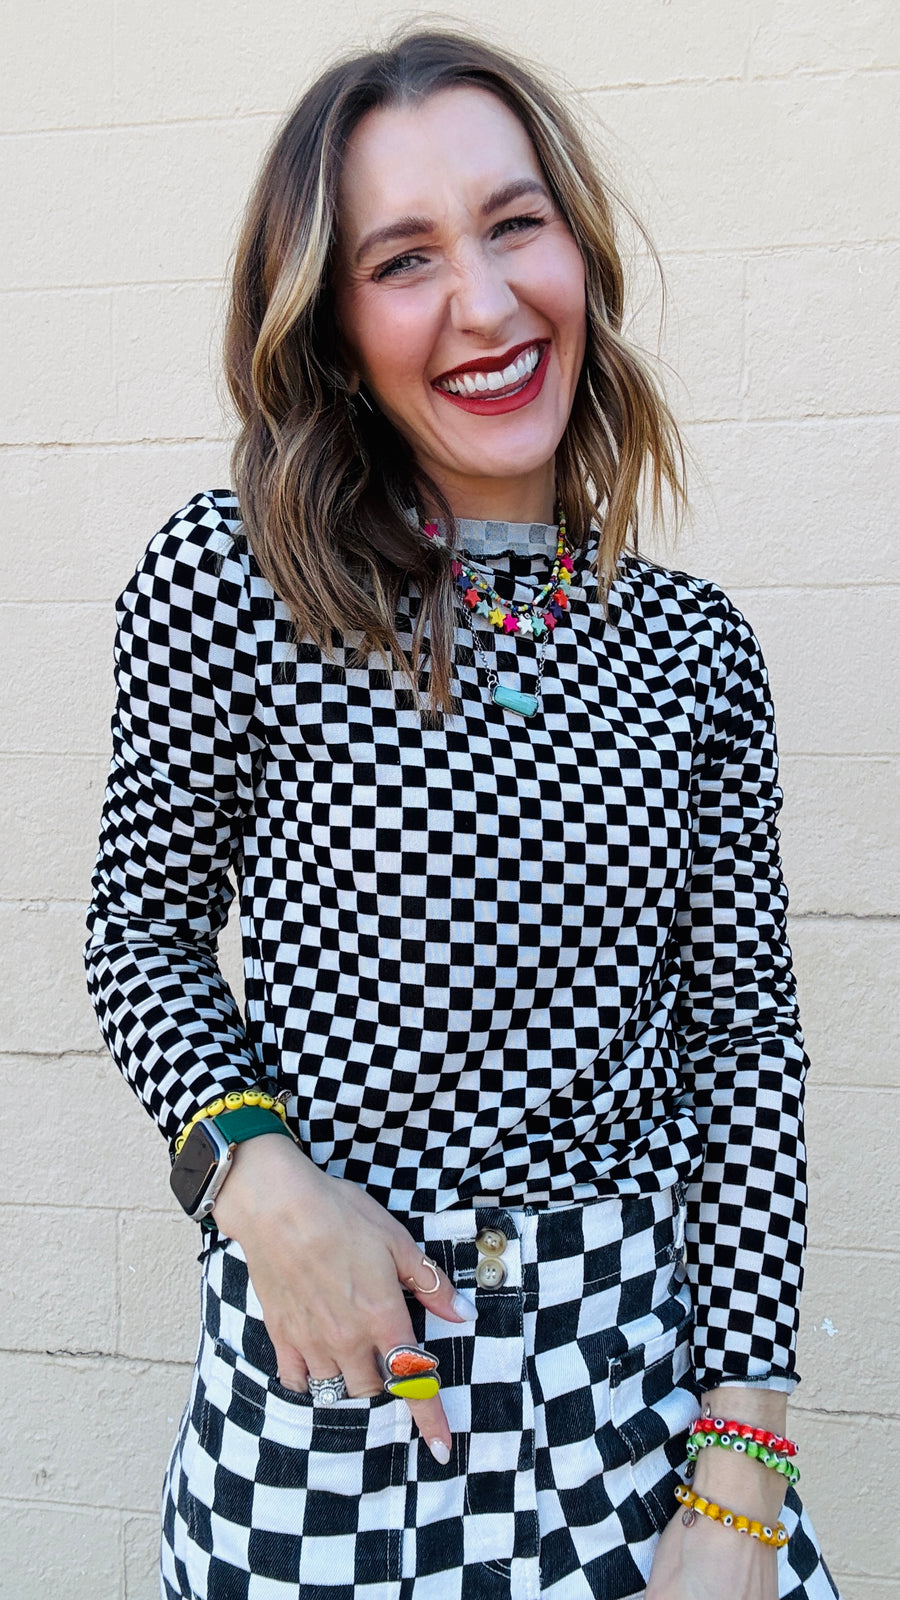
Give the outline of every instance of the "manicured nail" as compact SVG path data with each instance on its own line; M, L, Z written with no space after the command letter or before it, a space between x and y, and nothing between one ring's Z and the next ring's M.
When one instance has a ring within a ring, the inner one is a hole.
M449 1446L442 1439L436 1439L429 1442L429 1448L433 1456L439 1464L445 1465L449 1463L451 1454Z
M461 1293L456 1293L452 1303L452 1309L461 1319L467 1322L475 1322L477 1315L477 1308L474 1302Z

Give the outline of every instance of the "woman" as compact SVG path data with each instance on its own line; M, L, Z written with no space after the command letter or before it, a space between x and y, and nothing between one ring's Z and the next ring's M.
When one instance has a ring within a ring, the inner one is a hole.
M621 335L623 280L609 198L565 110L529 71L471 39L419 32L321 76L278 136L253 197L236 264L226 370L242 421L232 493L199 494L152 542L118 605L116 740L87 950L92 992L112 1054L173 1147L173 1188L204 1228L203 1321L194 1384L165 1479L162 1595L291 1600L577 1600L646 1594L652 1600L816 1600L835 1592L794 1490L785 1437L803 1240L802 1049L784 931L774 736L765 673L752 632L719 589L624 553L645 473L654 506L682 492L679 435L652 379ZM240 884L247 1005L244 1023L215 963L234 868ZM706 1409L737 1426L692 1434L697 1476L681 1489L689 1429Z

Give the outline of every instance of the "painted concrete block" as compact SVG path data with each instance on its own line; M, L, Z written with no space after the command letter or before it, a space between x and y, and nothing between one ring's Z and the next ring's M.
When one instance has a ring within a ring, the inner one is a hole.
M37 1504L0 1498L0 1538L4 1552L3 1583L8 1600L49 1600L50 1596L64 1595L70 1600L127 1600L156 1600L151 1591L143 1595L124 1588L121 1515L116 1511L87 1505Z
M97 835L109 761L105 755L91 756L53 755L0 755L0 830L6 846L0 858L0 899L77 899L90 894L90 879L97 850Z
M678 421L735 418L740 417L743 374L744 316L744 264L738 255L668 253L662 258L665 284L665 317L660 338L661 297L658 278L644 255L638 261L626 335L649 356L654 375L661 381Z
M114 62L115 0L92 0L91 7L73 7L64 0L48 0L29 14L24 8L11 8L6 15L4 33L4 92L0 132L46 127L60 128L104 122L112 115L114 100Z
M68 132L36 133L8 141L0 181L0 197L9 225L9 243L0 277L0 289L35 289L219 279L236 238L236 232L262 152L275 129L275 119L245 118L233 122L183 121L153 126L85 129ZM42 196L42 205L34 206L35 192Z
M126 1600L159 1600L159 1579L158 1575L160 1532L158 1515L144 1516L133 1515L125 1518L124 1527Z
M812 1248L807 1253L797 1364L803 1380L791 1405L799 1410L831 1410L839 1400L844 1413L897 1413L900 1408L900 1374L896 1360L896 1329L900 1315L900 1257L879 1251L828 1251ZM818 1221L813 1216L811 1236L815 1240Z
M226 436L223 408L217 397L224 295L221 285L174 284L110 289L69 289L0 296L0 336L4 343L3 400L7 413L7 443L51 448L56 445L217 440Z
M10 1054L93 1053L101 1043L97 1022L86 991L82 953L85 940L84 921L87 893L82 904L36 901L0 903L0 942L6 953L0 976L0 998L4 1019L3 1045Z
M0 454L0 486L6 515L5 534L0 546L0 592L6 601L93 601L112 606L152 536L175 511L201 490L229 486L228 446L225 440L165 445L127 445L44 451L15 450Z
M76 441L105 441L116 437L116 385L112 322L112 296L108 289L75 292L10 294L0 296L0 337L4 352L0 393L6 418L6 442L11 445L49 446Z
M112 1353L116 1340L116 1219L113 1212L68 1205L64 1177L58 1170L47 1174L49 1181L45 1196L57 1202L49 1205L16 1205L4 1208L4 1260L8 1281L17 1284L17 1293L4 1295L0 1304L0 1346L10 1351ZM46 1134L42 1131L31 1140L33 1154L46 1161Z
M786 755L838 754L893 755L900 749L897 711L900 706L900 655L894 646L900 625L898 589L875 587L852 589L732 590L732 598L751 623L761 643L772 684L781 752Z
M129 1362L112 1357L90 1358L5 1353L1 1362L7 1397L7 1427L0 1438L0 1461L6 1493L12 1499L43 1506L73 1503L149 1513L157 1509L162 1475L190 1389L189 1368Z
M0 1205L40 1206L64 1184L66 1203L75 1208L106 1208L109 1213L135 1211L145 1215L181 1216L169 1187L168 1146L103 1047L97 1033L97 1052L90 1056L41 1057L7 1054L0 1057L0 1140L5 1153L0 1169ZM42 1110L40 1141L22 1140L19 1095L22 1082L27 1081ZM105 1130L98 1143L97 1128Z
M889 0L857 0L852 6L829 0L812 6L801 0L758 0L754 7L749 63L752 76L782 75L792 72L846 71L895 67L900 64L900 32L897 25L897 12Z
M93 754L106 755L110 748L109 722L114 698L113 663L114 616L109 605L84 602L5 606L0 641L0 676L8 690L0 720L0 748L8 752Z
M786 797L781 817L783 862L794 914L805 915L897 916L900 911L900 837L884 826L900 791L900 757L786 756L782 763L782 786Z
M900 990L896 981L900 965L900 923L897 919L868 921L851 916L841 919L811 917L789 919L789 933L797 976L800 1006L814 1083L844 1087L900 1087Z
M225 116L287 110L316 71L337 54L377 44L398 24L398 12L389 0L370 0L364 10L342 0L321 14L280 3L271 6L265 30L245 29L239 0L202 0L188 13L169 0L157 7L140 0L117 51L116 116L129 120L192 116ZM581 8L552 9L529 1L497 0L487 20L479 0L459 0L452 17L562 74L580 87L742 75L749 36L750 0L736 0L725 10L713 0L694 0L690 7L670 7L655 0L636 0L625 9L611 0L602 0L589 12ZM438 0L420 0L415 18L447 26L447 13Z
M871 163L875 149L890 142L896 91L890 74L793 77L780 80L649 87L638 93L614 89L589 97L608 130L608 144L627 193L665 251L719 251L727 239L729 249L756 251L762 248L859 243L881 238L885 231L884 197L878 184L858 180Z
M895 507L900 499L900 423L896 417L860 416L840 419L688 425L687 438L694 455L691 476L694 521L685 528L672 556L659 558L718 582L726 589L761 584L804 586L887 583L900 581L900 543L894 532Z
M807 1128L811 1209L818 1248L888 1252L900 1252L900 1172L895 1158L897 1118L900 1111L900 1097L896 1090L862 1088L851 1090L812 1085L807 1099Z
M199 1331L199 1290L201 1270L197 1259L204 1240L198 1226L181 1211L174 1199L171 1214L123 1213L120 1222L119 1247L120 1258L119 1281L120 1323L118 1337L118 1352L130 1358L167 1362L193 1362Z
M889 1517L876 1515L872 1507L890 1504L900 1465L900 1424L896 1419L867 1415L849 1419L842 1413L830 1417L821 1412L803 1414L801 1433L804 1457L802 1494L810 1509L831 1569L847 1576L841 1592L846 1600L870 1600L867 1590L857 1588L858 1579L868 1577L878 1584L890 1580L896 1595L900 1572L895 1531Z
M900 330L900 311L896 296L897 246L888 244L847 249L837 236L834 248L760 254L748 260L747 416L754 417L833 417L900 412L900 380L894 355Z

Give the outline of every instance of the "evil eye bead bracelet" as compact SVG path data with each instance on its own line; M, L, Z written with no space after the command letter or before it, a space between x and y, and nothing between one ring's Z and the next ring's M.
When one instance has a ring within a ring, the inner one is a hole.
M692 1469L701 1450L712 1446L728 1449L756 1460L763 1466L780 1474L791 1486L799 1482L800 1473L792 1458L797 1452L796 1444L782 1436L735 1421L716 1418L701 1418L693 1425L687 1446L687 1455Z
M688 1527L694 1521L695 1515L699 1514L708 1518L771 1547L780 1548L788 1542L788 1534L784 1524L779 1521L772 1527L734 1512L699 1495L685 1485L678 1485L675 1490L675 1496L684 1507L682 1520Z

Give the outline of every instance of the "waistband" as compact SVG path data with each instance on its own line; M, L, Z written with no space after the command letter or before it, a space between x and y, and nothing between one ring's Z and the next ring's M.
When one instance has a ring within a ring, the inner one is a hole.
M447 1210L467 1210L488 1208L510 1210L526 1209L530 1211L571 1208L575 1205L600 1203L601 1198L588 1191L563 1199L556 1199L545 1193L518 1195L480 1193L453 1201Z
M413 1240L462 1288L480 1260L479 1243L489 1231L501 1234L508 1244L503 1250L505 1287L520 1285L523 1261L563 1261L580 1254L592 1256L589 1277L598 1280L680 1259L684 1246L684 1194L680 1185L650 1195L607 1198L532 1208L519 1199L512 1205L469 1204L464 1208L455 1206L438 1213L412 1214L402 1219Z

